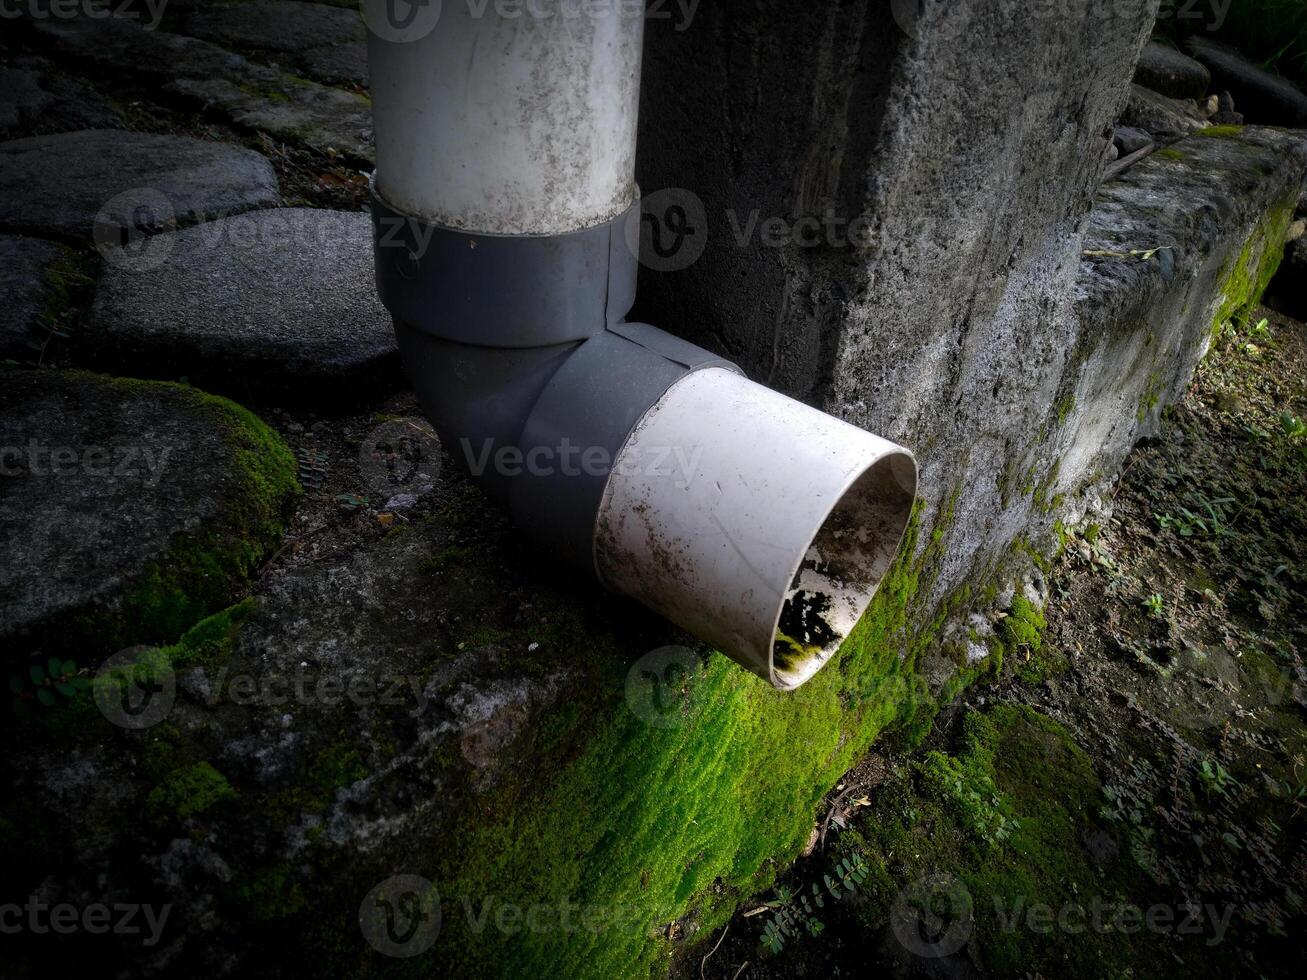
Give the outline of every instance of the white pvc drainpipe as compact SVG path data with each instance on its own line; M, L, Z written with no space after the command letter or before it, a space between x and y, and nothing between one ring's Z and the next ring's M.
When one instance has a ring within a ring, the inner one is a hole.
M376 31L387 5L367 0L377 158L373 203L379 292L394 318L405 365L428 415L455 457L493 460L504 449L555 465L479 473L485 491L508 506L518 525L559 558L667 617L783 690L811 679L853 629L897 552L915 497L918 470L909 451L746 379L736 366L655 327L624 321L634 301L637 264L626 245L625 222L640 220L634 163L643 21L624 0L553 7L554 17L501 17L492 5L446 3L434 28L425 33ZM568 459L604 460L601 467L566 465Z

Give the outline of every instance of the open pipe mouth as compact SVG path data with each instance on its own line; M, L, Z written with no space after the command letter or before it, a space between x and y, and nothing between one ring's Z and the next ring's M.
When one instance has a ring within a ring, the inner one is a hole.
M595 532L595 568L602 582L637 599L785 691L809 680L837 650L861 617L896 555L909 520L917 486L917 467L907 450L722 368L710 367L685 375L638 421L619 454L601 501Z
M805 683L835 654L861 618L897 554L909 520L915 496L916 464L909 452L897 451L884 456L860 474L823 522L796 569L773 628L772 683L780 689L793 689Z

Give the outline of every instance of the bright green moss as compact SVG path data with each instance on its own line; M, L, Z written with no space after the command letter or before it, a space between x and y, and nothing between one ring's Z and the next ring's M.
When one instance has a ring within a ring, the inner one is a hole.
M1000 629L1007 644L1014 647L1023 647L1037 653L1041 649L1046 622L1044 615L1037 607L1023 596L1018 594L1014 597L1011 609L1007 617L1001 621Z
M122 389L176 398L184 409L220 428L231 456L233 483L223 497L223 506L211 522L173 540L166 558L148 567L116 610L88 612L64 627L65 636L108 650L139 644L169 642L205 616L229 604L236 584L252 575L265 554L282 539L281 507L289 496L300 492L294 458L278 435L246 409L228 400L176 383L115 379L83 374L83 378Z
M672 727L654 727L635 715L616 676L606 702L577 712L540 736L554 744L584 744L586 751L560 771L539 773L538 793L507 785L489 796L453 837L461 842L458 852L433 855L445 914L438 959L478 975L549 975L605 978L650 975L665 967L673 948L666 931L673 922L694 922L700 934L723 923L742 899L767 887L807 841L820 798L883 734L892 730L911 740L923 736L937 708L915 666L946 613L917 629L952 510L953 497L941 507L935 530L917 558L918 516L915 512L900 559L886 577L869 609L832 663L795 693L780 693L720 655L712 655L679 682ZM505 904L525 910L535 907L544 930L482 928L468 922L491 921ZM570 931L558 919L562 904L570 907ZM593 930L580 925L586 912L601 924ZM606 658L579 645L576 656Z
M1223 274L1224 284L1221 290L1221 299L1212 322L1212 338L1218 337L1226 323L1245 314L1247 310L1257 303L1277 271L1283 256L1285 240L1293 215L1296 201L1289 201L1272 210L1247 239L1237 257Z
M207 762L200 762L175 772L149 793L146 803L152 814L160 818L172 817L183 819L202 813L221 801L234 798L236 794L225 777Z
M1214 125L1195 131L1193 135L1206 138L1234 138L1242 135L1244 131L1244 127L1240 125Z

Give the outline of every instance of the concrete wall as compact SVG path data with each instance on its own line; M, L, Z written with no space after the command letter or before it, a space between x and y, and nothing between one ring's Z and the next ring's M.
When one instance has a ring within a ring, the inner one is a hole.
M1032 521L1032 495L1003 492L1016 473L1036 473L1036 483L1053 464L1037 438L1053 407L1074 342L1072 302L1086 217L1135 60L1155 18L1156 1L1045 5L967 0L949 3L873 0L820 4L797 0L763 0L746 4L704 5L688 30L653 19L647 41L638 178L656 208L695 195L703 201L708 239L702 257L684 270L643 274L641 315L736 358L755 377L915 449L922 463L922 495L935 506L958 494L937 588L941 596L1002 555ZM820 231L813 246L767 247L758 230L742 245L736 235L753 217L786 221L829 215L866 233L850 242Z

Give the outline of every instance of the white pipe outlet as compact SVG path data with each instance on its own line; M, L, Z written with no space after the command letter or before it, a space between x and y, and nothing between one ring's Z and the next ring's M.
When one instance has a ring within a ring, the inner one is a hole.
M709 643L781 689L794 689L812 677L839 647L861 617L896 554L909 519L918 481L914 457L901 447L721 368L708 368L685 375L640 419L617 458L600 506L595 535L595 563L601 579L608 587L633 597Z
M513 17L490 5L445 2L434 27L424 32L378 30L385 0L366 0L377 160L372 206L378 291L393 317L405 364L424 409L452 451L471 445L479 458L553 462L537 469L469 470L551 556L650 606L780 688L794 689L815 674L852 630L893 560L910 515L918 475L910 452L750 381L716 355L649 325L625 321L635 299L638 260L627 245L626 227L640 217L634 173L643 5L617 0L570 5L526 5ZM576 459L613 461L612 466L575 466Z
M634 171L644 10L623 0L604 0L576 5L562 4L526 5L514 17L498 13L495 4L444 2L436 25L416 39L393 42L374 29L368 37L379 194L394 208L444 227L504 235L555 235L600 224L625 212L635 200ZM374 24L387 14L381 9L367 19Z

